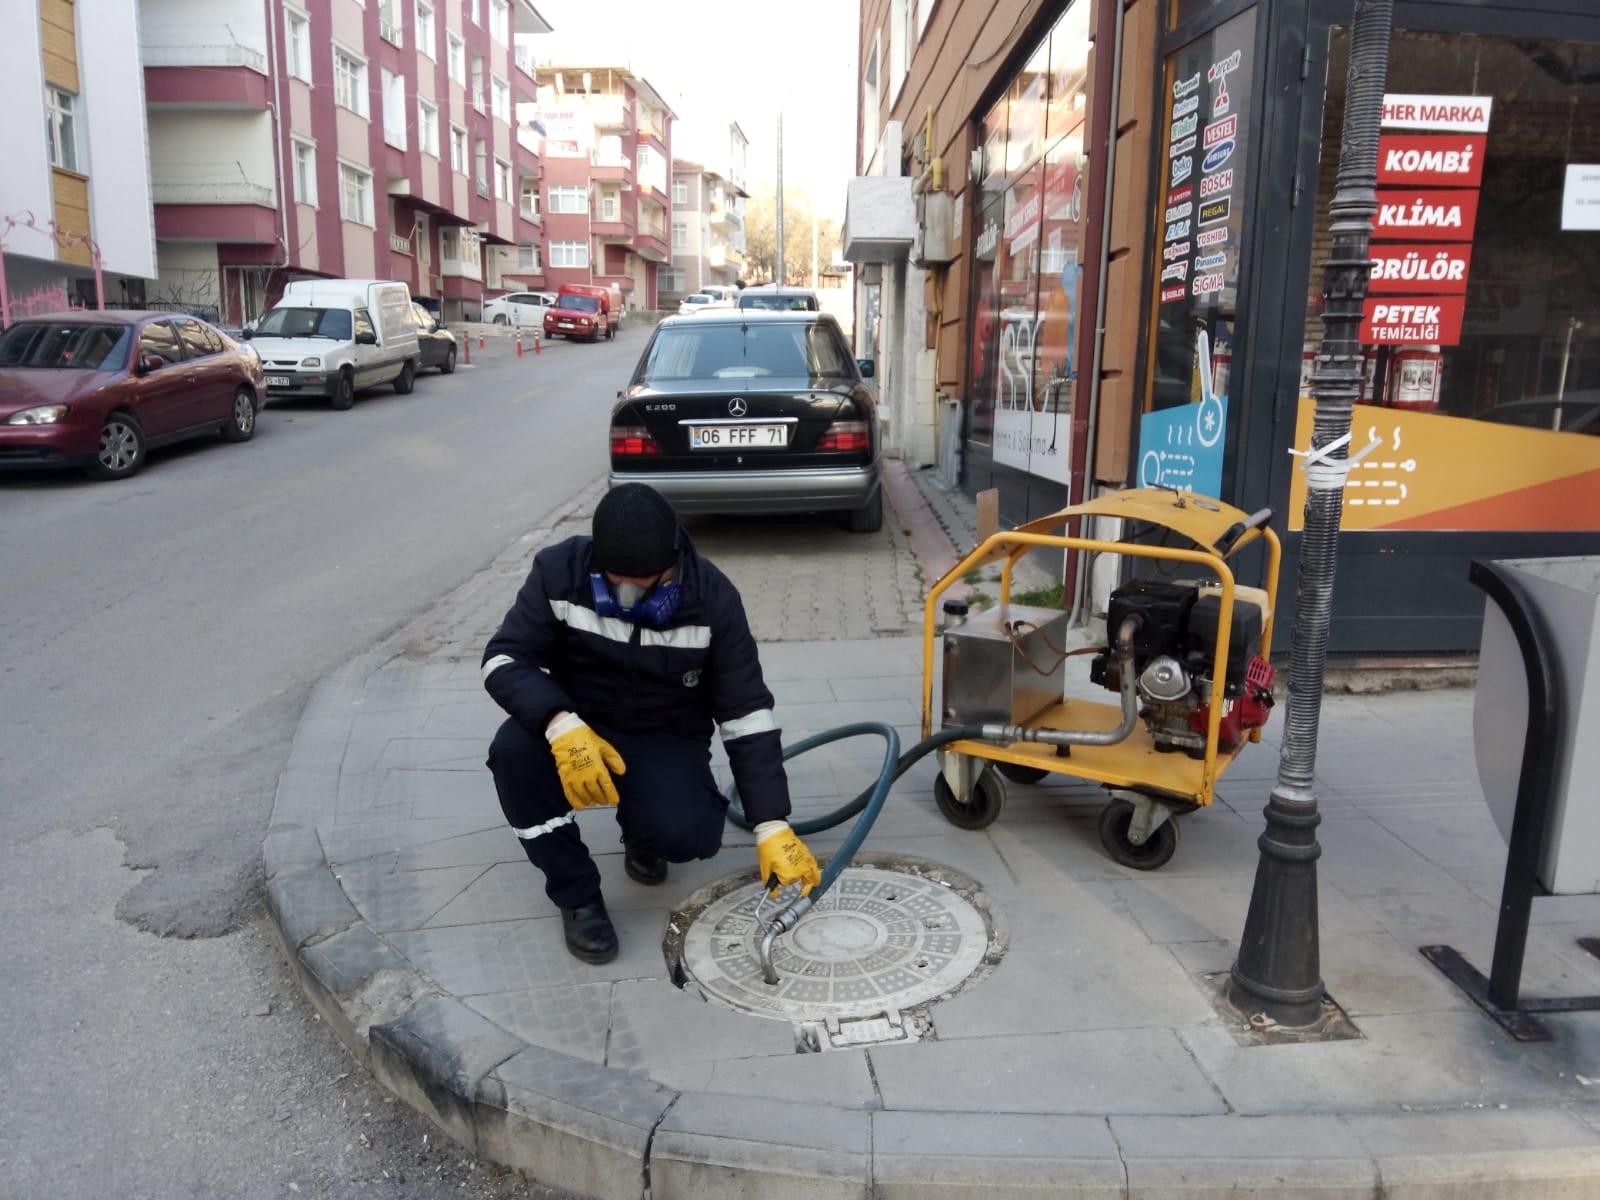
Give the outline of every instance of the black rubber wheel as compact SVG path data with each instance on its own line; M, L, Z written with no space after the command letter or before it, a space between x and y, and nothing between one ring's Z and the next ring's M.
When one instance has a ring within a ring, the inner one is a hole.
M404 364L400 373L393 382L393 387L396 394L405 395L409 394L414 390L415 374L414 364L408 359Z
M1051 773L1046 769L1002 762L996 764L996 769L1009 781L1023 785L1030 785L1035 784L1046 778Z
M881 486L867 505L847 513L844 520L845 529L855 533L873 533L882 530L884 516L883 511L883 495Z
M452 345L448 350L444 361L440 364L439 368L440 374L449 374L453 373L456 367L456 349Z
M137 473L144 463L146 451L145 437L138 421L130 414L118 411L108 415L101 429L96 461L86 468L86 473L96 480L108 481L128 478Z
M330 398L332 408L341 411L348 410L353 407L355 399L355 390L353 382L353 374L348 370L341 371L333 394Z
M497 314L493 319L492 323L497 326L504 326L509 324L508 317L504 314Z
M224 441L232 443L242 443L250 440L255 432L257 412L255 406L254 396L250 389L240 387L233 397L230 418L223 426L222 435Z
M971 801L966 804L960 803L942 774L936 778L934 789L936 803L943 816L958 828L975 831L987 828L999 818L1005 802L1005 786L992 768L985 768L978 776Z
M1155 870L1166 864L1172 857L1178 845L1179 833L1176 818L1170 817L1157 828L1142 846L1134 845L1128 837L1134 810L1130 802L1118 799L1108 804L1099 817L1098 831L1103 846L1111 857L1120 864L1138 870Z

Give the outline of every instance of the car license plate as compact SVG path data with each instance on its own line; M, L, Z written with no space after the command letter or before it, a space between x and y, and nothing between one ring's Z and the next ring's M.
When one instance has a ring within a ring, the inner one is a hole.
M572 322L566 321L558 322L559 328L566 329L572 329L575 327Z
M692 449L700 450L783 448L787 446L788 425L750 422L736 424L690 425L690 444Z
M267 376L266 382L268 387L286 388L291 386L291 378L283 376Z

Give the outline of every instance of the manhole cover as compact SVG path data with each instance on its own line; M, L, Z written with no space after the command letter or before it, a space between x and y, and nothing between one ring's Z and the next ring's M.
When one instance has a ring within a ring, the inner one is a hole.
M983 913L954 889L932 878L876 866L851 866L792 932L778 939L773 959L781 980L776 986L763 982L756 948L776 909L769 900L759 921L756 913L764 890L753 880L714 899L692 918L682 940L682 971L710 998L740 1010L802 1023L823 1023L834 1042L898 1040L911 1035L902 1030L901 1012L954 991L979 968L990 948L990 930ZM863 1021L874 1021L871 1037ZM841 1031L840 1022L855 1023Z

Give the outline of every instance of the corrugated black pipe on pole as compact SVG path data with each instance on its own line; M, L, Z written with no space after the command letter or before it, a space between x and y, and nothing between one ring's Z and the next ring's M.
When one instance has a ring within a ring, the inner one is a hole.
M1363 382L1359 331L1371 273L1369 250L1372 222L1377 210L1376 173L1383 97L1387 75L1393 0L1356 0L1352 19L1348 77L1336 190L1331 205L1332 251L1323 273L1323 337L1311 381L1315 410L1311 447L1302 460L1307 482L1292 641L1289 692L1278 778L1265 811L1266 823L1250 905L1231 979L1231 1001L1245 1014L1264 1013L1285 1027L1315 1025L1322 1013L1316 862L1320 854L1314 772L1352 415Z

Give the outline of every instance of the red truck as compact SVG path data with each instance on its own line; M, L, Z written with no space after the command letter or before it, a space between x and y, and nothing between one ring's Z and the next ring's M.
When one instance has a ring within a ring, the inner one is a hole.
M572 284L561 284L556 304L545 312L544 330L547 337L563 336L573 339L581 338L592 341L602 337L613 338L620 326L621 300L620 291L614 285L610 287Z

